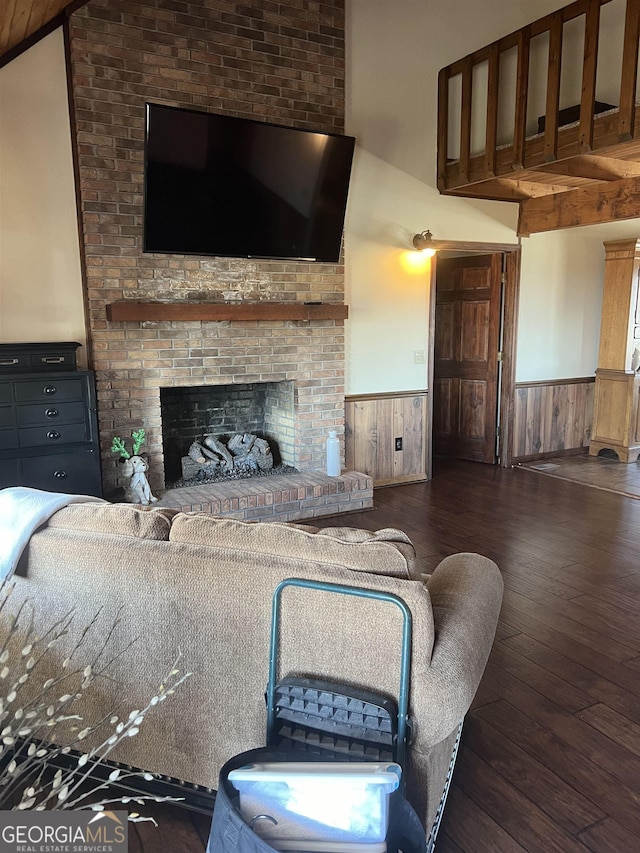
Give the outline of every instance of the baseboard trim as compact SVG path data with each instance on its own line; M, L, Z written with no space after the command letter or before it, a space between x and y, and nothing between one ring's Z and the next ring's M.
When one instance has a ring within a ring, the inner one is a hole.
M512 467L525 463L554 458L581 455L588 455L589 449L587 445L582 447L563 449L536 454L514 457L512 461Z

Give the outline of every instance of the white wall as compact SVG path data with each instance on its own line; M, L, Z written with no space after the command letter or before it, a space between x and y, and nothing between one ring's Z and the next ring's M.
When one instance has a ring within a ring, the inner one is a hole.
M557 0L347 0L347 131L358 138L345 231L347 276L346 295L351 311L347 327L347 394L421 389L427 386L427 366L414 364L415 350L428 350L429 267L408 267L413 233L429 228L437 238L469 241L517 243L517 206L507 203L477 201L441 196L436 189L436 143L437 75L440 68L566 4ZM636 220L536 235L522 240L522 268L516 375L518 381L544 380L592 375L596 368L604 259L602 240L640 234L640 222Z
M26 341L76 341L86 343L69 119L62 30L58 29L0 70L0 178L2 189L0 196L0 339L3 343ZM78 352L79 364L86 364L86 349Z
M346 394L354 394L423 389L427 387L427 364L415 364L415 351L427 352L430 262L411 248L414 233L430 228L436 237L516 243L514 228L504 221L515 217L513 206L496 203L475 204L439 196L437 191L405 172L382 160L359 146L353 171L345 234L346 279L345 289L351 317L346 324L347 355L346 372Z

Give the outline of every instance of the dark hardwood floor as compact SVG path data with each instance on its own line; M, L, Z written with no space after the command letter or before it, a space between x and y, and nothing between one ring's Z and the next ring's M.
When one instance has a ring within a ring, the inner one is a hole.
M640 501L519 469L506 470L474 463L438 463L432 482L376 490L374 511L324 520L323 525L352 525L375 529L392 526L405 530L415 543L425 574L433 570L442 557L457 551L478 551L496 560L505 580L504 604L494 647L484 678L465 724L461 749L437 845L437 853L517 853L522 851L624 853L640 850ZM156 813L160 828L144 825L133 827L130 853L200 852L205 849L209 820L161 805Z

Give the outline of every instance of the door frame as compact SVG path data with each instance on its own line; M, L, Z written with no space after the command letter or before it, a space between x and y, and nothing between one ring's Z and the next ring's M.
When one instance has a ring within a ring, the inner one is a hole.
M512 467L513 433L515 402L515 373L518 307L520 286L521 244L509 244L446 240L446 251L467 254L501 253L503 257L504 278L501 341L502 358L498 381L500 440L497 465L501 467ZM433 396L435 345L435 316L437 263L438 251L431 259L429 306L428 410L427 432L428 436L427 479L432 479L433 457Z

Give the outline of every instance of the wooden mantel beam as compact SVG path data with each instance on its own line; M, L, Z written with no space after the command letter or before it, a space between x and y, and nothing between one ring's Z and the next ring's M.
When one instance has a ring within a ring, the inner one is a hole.
M239 302L225 303L207 302L164 302L124 300L107 304L106 313L108 321L257 321L280 320L343 320L348 318L348 306L343 303L287 302L272 302L266 301L257 303Z
M528 236L534 233L546 232L566 228L640 217L640 176L602 184L595 184L591 187L577 189L555 195L523 200L520 204L518 231L519 236Z

